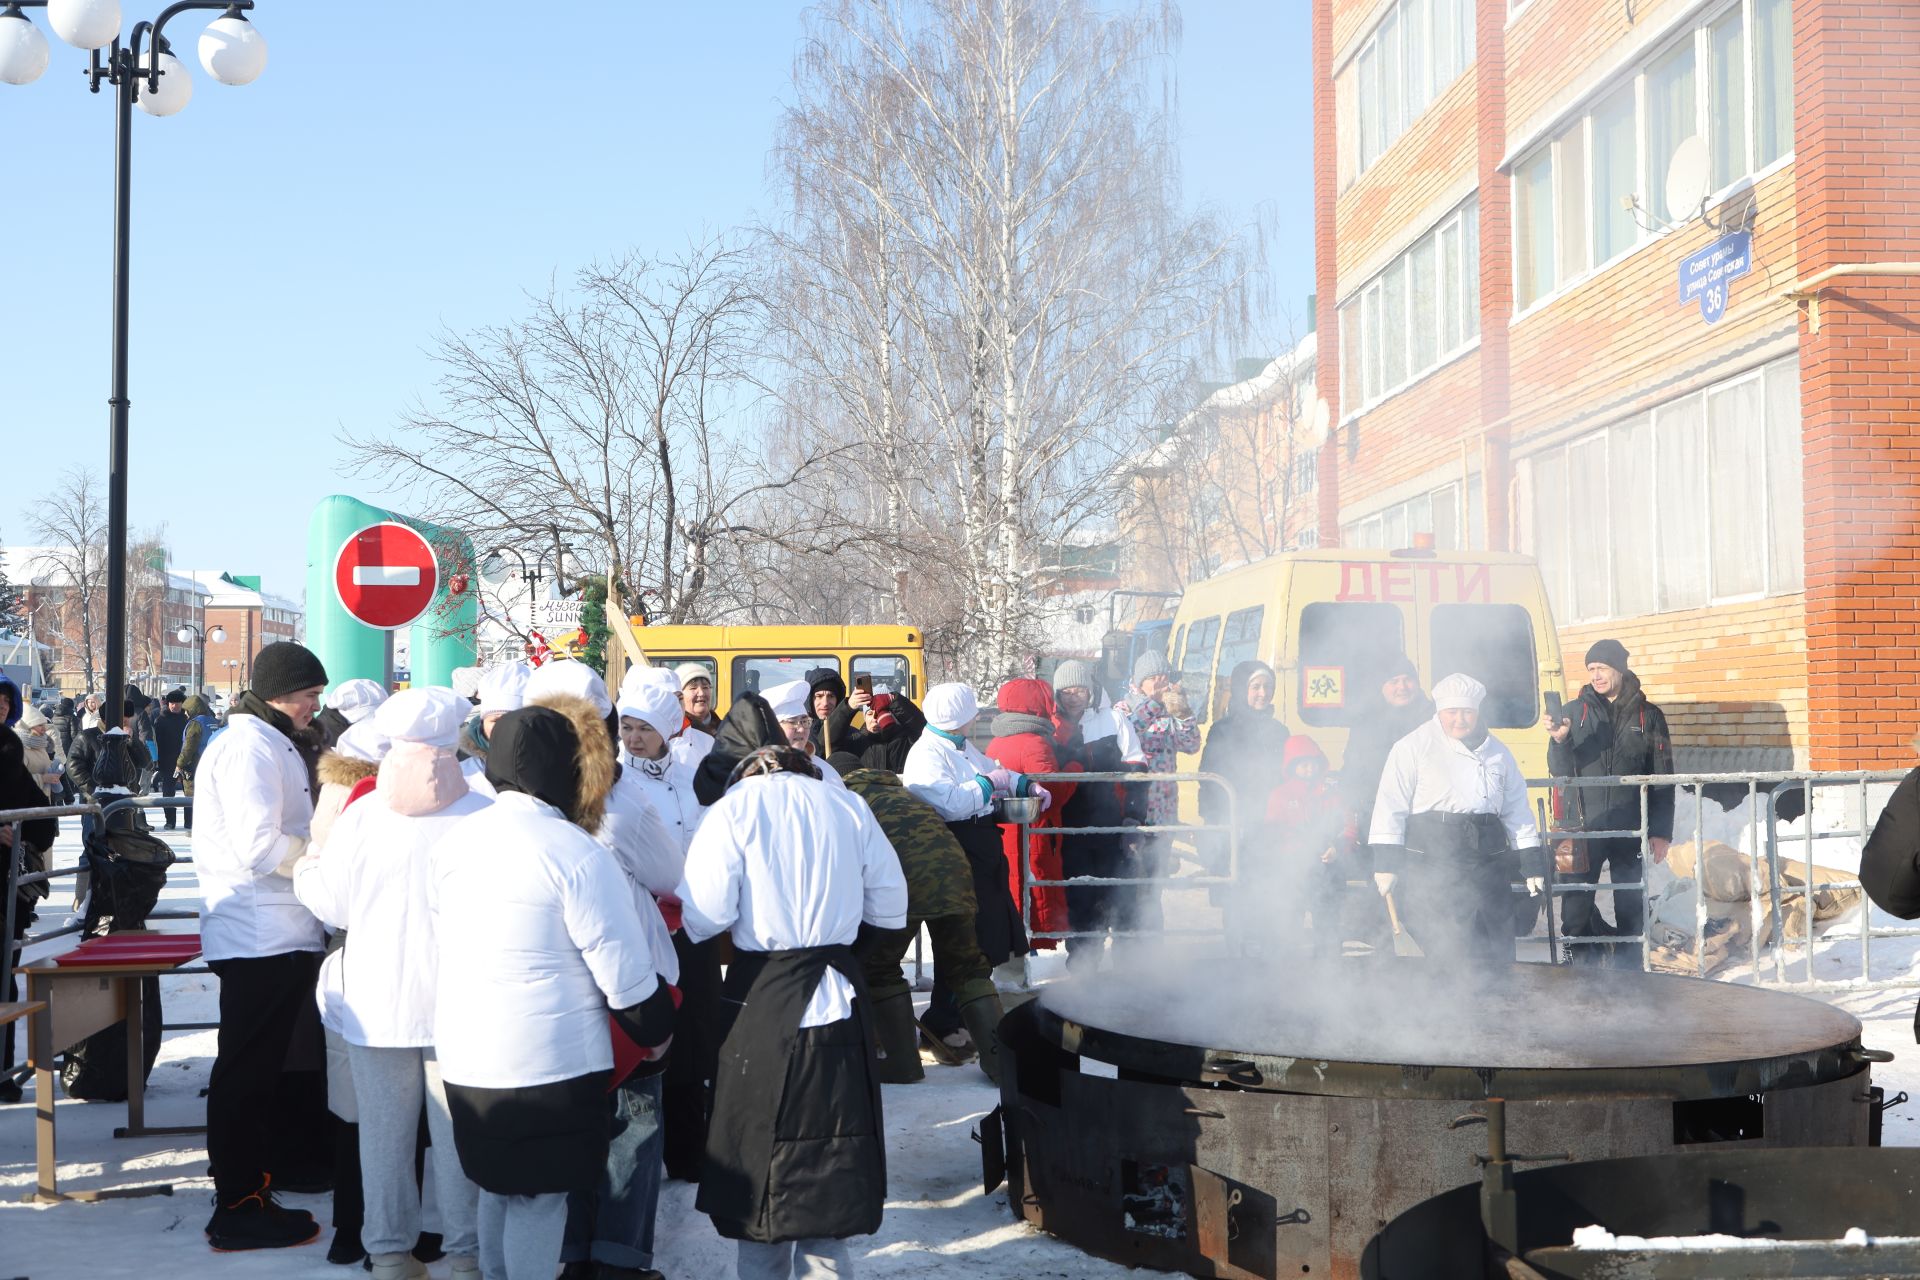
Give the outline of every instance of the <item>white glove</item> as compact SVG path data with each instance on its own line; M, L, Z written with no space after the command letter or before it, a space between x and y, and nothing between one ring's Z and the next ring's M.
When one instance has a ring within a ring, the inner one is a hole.
M1040 812L1045 814L1051 807L1051 795L1046 787L1033 784L1028 794L1040 800Z
M1525 882L1528 894L1532 897L1537 897L1543 894L1546 888L1546 878L1541 876L1531 876L1526 878Z
M276 868L275 874L288 878L292 877L298 864L308 848L309 838L300 836L291 836L289 839L288 852Z
M1014 795L1018 784L1019 774L1004 768L995 768L985 775L989 780L996 796Z
M1397 882L1397 877L1396 873L1376 872L1373 877L1378 891L1383 897L1391 893Z

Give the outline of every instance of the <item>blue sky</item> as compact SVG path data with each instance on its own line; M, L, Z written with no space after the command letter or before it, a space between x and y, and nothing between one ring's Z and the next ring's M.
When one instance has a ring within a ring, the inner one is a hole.
M307 519L314 501L335 491L381 502L382 493L340 478L339 430L382 427L431 386L425 350L441 328L467 329L512 318L525 292L619 249L665 250L771 211L765 154L787 90L802 6L761 0L702 4L593 0L557 5L478 0L261 0L254 16L272 51L266 74L244 89L211 82L191 52L206 15L182 14L171 31L196 80L193 101L176 117L134 119L131 514L136 529L164 522L177 565L265 574L270 591L301 595ZM74 463L106 471L112 221L112 102L84 90L84 55L54 40L50 70L31 87L0 86L0 184L10 213L0 251L0 431L13 477L0 542L28 542L23 515L33 492ZM1275 293L1300 317L1312 278L1308 7L1293 0L1187 0L1178 62L1185 194L1241 223L1263 209L1274 230ZM123 3L127 23L158 14L160 0Z

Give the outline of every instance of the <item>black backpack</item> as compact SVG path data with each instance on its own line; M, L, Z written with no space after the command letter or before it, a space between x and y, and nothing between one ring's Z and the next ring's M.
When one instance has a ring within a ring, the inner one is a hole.
M150 831L144 811L129 808L111 814L93 831L83 851L83 863L88 868L90 889L83 930L89 936L144 928L176 856L170 846ZM71 1099L118 1102L127 1099L126 1034L123 1023L117 1023L72 1047L66 1054L61 1078L66 1095ZM143 1078L150 1078L159 1050L164 1020L158 978L143 979L142 1022Z

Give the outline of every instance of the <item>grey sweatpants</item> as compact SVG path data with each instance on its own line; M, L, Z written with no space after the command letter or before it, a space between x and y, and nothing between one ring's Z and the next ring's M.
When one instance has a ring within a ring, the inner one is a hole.
M479 1196L480 1261L484 1280L552 1280L559 1266L567 1218L568 1196L563 1192L532 1196L504 1195L482 1190Z
M477 1219L478 1189L465 1175L457 1155L446 1097L433 1050L425 1048L379 1048L348 1044L348 1053L359 1120L359 1147L365 1202L362 1242L370 1256L411 1251L421 1231L422 1210L413 1167L421 1106L426 1105L436 1192L440 1209L444 1250L452 1258L478 1257Z
M817 1238L770 1244L739 1241L737 1270L740 1280L834 1280L854 1275L851 1258L846 1240L835 1238Z

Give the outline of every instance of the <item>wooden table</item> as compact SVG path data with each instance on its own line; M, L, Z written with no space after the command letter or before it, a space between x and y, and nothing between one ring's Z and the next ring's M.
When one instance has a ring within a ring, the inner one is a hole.
M199 956L198 935L127 933L92 939L67 952L20 967L27 1003L34 1006L28 1017L28 1062L35 1070L37 1185L29 1201L85 1200L172 1193L172 1184L151 1184L127 1188L65 1194L58 1191L55 1137L56 1053L124 1020L127 1037L127 1126L113 1130L115 1138L199 1133L203 1126L147 1127L144 1120L143 980L172 971Z

